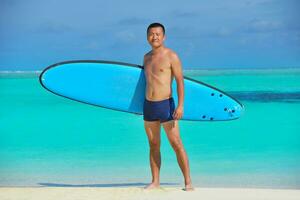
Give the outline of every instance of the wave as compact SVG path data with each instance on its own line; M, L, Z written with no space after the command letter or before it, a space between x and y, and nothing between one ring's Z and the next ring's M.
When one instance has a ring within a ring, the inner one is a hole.
M39 74L43 71L39 70L27 71L13 70L14 71L10 70L2 70L1 69L0 74Z
M229 94L240 100L248 101L265 102L278 102L295 103L299 103L300 101L300 91L290 92L286 92L268 91L233 91L229 92L226 92Z

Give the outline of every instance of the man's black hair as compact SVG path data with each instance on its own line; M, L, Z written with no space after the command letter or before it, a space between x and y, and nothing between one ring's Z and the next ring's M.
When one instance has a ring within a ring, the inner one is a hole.
M153 23L148 26L147 31L147 35L149 31L151 28L157 27L161 27L163 29L163 33L165 36L165 30L164 26L160 23L156 23L158 22L154 23Z

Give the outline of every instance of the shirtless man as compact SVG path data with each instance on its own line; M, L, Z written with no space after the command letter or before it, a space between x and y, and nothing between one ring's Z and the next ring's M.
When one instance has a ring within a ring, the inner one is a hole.
M152 183L147 186L146 189L158 188L160 184L159 174L161 165L160 144L160 131L161 123L168 137L168 139L176 154L178 163L184 176L185 184L184 190L188 191L193 190L191 182L188 158L181 140L179 130L178 120L182 118L184 107L183 108L184 98L184 85L181 64L180 60L175 52L170 49L165 47L163 43L165 39L165 30L163 25L158 23L152 23L147 29L147 39L152 48L153 49L144 56L144 71L146 79L146 91L143 111L144 115L144 125L148 138L150 149L150 164L152 175ZM173 78L174 76L177 84L178 104L176 108L175 107L174 100L172 96L172 84Z

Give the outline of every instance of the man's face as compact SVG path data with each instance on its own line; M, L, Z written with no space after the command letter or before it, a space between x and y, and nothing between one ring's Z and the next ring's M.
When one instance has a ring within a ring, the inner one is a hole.
M162 45L165 38L163 31L164 30L160 27L152 27L154 28L150 28L147 35L147 39L149 43L152 47L158 47Z

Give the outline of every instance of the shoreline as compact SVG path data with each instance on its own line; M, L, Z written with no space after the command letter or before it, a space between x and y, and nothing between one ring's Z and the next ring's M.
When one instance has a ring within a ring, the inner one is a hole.
M141 187L110 187L106 188L100 187L42 187L0 187L0 199L4 199L8 200L12 199L17 200L37 200L44 199L42 200L58 199L62 200L81 199L97 200L99 199L104 200L108 199L133 200L137 199L141 200L152 199L163 200L167 199L178 200L184 199L194 200L198 199L221 200L257 200L261 199L268 200L295 200L300 198L300 190L292 189L266 189L244 188L201 188L197 187L193 192L186 192L181 189L181 187L162 187L158 189L150 190L146 190Z

